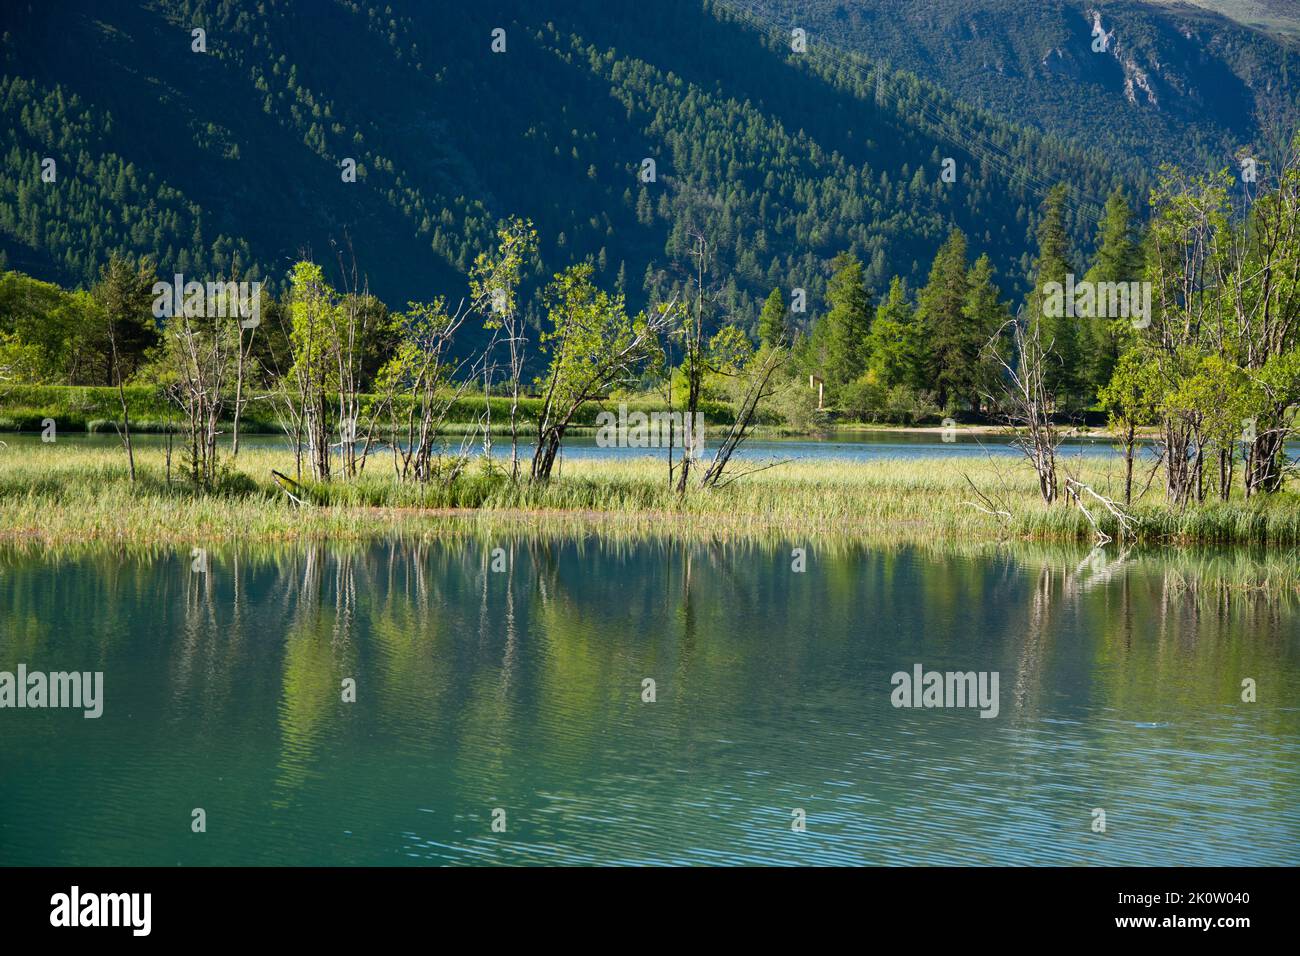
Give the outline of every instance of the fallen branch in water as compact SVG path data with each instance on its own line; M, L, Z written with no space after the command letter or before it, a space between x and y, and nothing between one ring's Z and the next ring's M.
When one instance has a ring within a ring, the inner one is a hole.
M1096 519L1083 502L1083 494L1086 494L1101 504L1117 521L1121 539L1133 537L1134 518L1124 511L1115 501L1100 494L1085 483L1071 476L1067 476L1065 483L1067 492L1093 528L1099 544L1105 544L1112 540L1111 536L1102 531Z

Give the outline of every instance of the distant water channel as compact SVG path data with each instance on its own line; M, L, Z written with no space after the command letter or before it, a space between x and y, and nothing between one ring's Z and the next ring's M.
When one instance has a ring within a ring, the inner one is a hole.
M975 435L958 433L952 442L944 442L937 431L887 432L836 431L820 438L748 438L741 446L738 456L754 459L770 459L866 461L936 457L1019 457L1023 454L1011 444L1011 437L1002 433ZM562 450L566 460L615 459L666 455L666 449L614 447L598 447L594 432L567 436ZM1104 438L1067 438L1061 443L1061 455L1116 455L1115 442ZM57 440L79 447L120 448L121 441L114 433L76 434L60 433ZM243 447L290 448L288 440L283 435L247 434L240 437ZM40 443L39 433L12 433L2 436L12 446ZM509 437L493 436L493 454L509 456ZM165 439L157 434L136 435L134 440L144 446L161 445ZM711 456L722 436L710 434L704 444L705 458ZM462 445L462 436L450 435L445 438L447 450L455 452ZM474 454L481 452L481 438L465 441L465 447ZM533 444L525 439L521 441L522 454L531 455ZM1143 454L1149 454L1149 447L1144 445Z

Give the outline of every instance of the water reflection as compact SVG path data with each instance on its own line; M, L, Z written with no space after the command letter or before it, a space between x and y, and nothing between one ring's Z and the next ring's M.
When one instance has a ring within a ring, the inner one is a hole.
M194 573L188 552L0 551L0 666L105 671L105 716L94 722L70 712L0 710L0 863L268 863L685 862L1213 864L1298 862L1300 634L1293 586L1257 587L1261 564L1241 553L1169 556L1062 548L934 547L516 534L210 550L207 574ZM920 662L926 669L1000 672L1001 715L992 721L962 710L897 710L889 705L890 675ZM189 832L191 808L207 810L208 833ZM808 547L806 572L792 572L791 547ZM1108 833L1090 831L1092 808L1106 808ZM1257 681L1259 701L1242 703L1241 680ZM790 830L793 809L807 811L807 833ZM491 831L492 809L506 811L506 833ZM356 680L356 703L341 699L344 680ZM644 679L655 680L656 702L642 702Z

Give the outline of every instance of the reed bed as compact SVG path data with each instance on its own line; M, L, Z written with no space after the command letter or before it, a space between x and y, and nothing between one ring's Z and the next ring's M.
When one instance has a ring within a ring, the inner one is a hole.
M805 535L854 540L886 538L918 542L1052 541L1086 543L1095 538L1091 524L1076 507L1041 504L1032 472L1015 458L919 458L858 462L840 461L792 462L744 477L723 488L677 495L668 485L666 464L660 457L565 461L551 483L509 482L501 459L472 461L454 483L398 483L387 456L373 457L358 480L301 483L305 506L296 506L274 485L271 469L294 475L293 455L288 450L253 447L226 461L227 472L217 489L199 490L182 476L177 455L168 481L164 451L155 443L137 447L137 482L129 483L124 452L118 448L87 448L59 442L0 447L0 537L49 543L84 540L140 543L370 537L398 532L434 532L454 521L510 521L529 526L557 522L691 537ZM1238 500L1175 511L1162 504L1157 487L1134 505L1137 544L1246 544L1275 550L1300 545L1300 498L1293 492L1247 502ZM1071 471L1103 494L1120 495L1120 462L1102 455L1070 459ZM978 507L972 484L1011 514L1009 518L990 515ZM1105 531L1118 538L1113 519L1093 511Z

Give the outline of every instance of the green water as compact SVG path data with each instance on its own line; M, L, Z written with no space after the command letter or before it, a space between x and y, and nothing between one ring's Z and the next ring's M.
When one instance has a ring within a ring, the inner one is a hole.
M1146 557L1080 565L1085 551L920 550L809 546L806 572L792 572L790 544L716 546L589 537L281 547L210 552L207 573L194 573L189 550L134 557L105 550L63 554L0 552L0 669L103 671L103 717L85 720L80 710L0 709L0 864L182 864L787 863L1300 864L1300 608L1290 599L1224 590L1182 564ZM972 709L902 709L891 706L892 673L924 669L998 672L999 714L988 720ZM508 571L492 572L491 548L503 547ZM1258 701L1241 701L1242 679L1257 681ZM193 809L205 811L207 832L192 832ZM346 678L356 680L356 702L341 699ZM1094 832L1094 808L1106 811L1106 832ZM492 830L495 809L504 811L504 833ZM655 701L643 700L645 678L654 680Z

